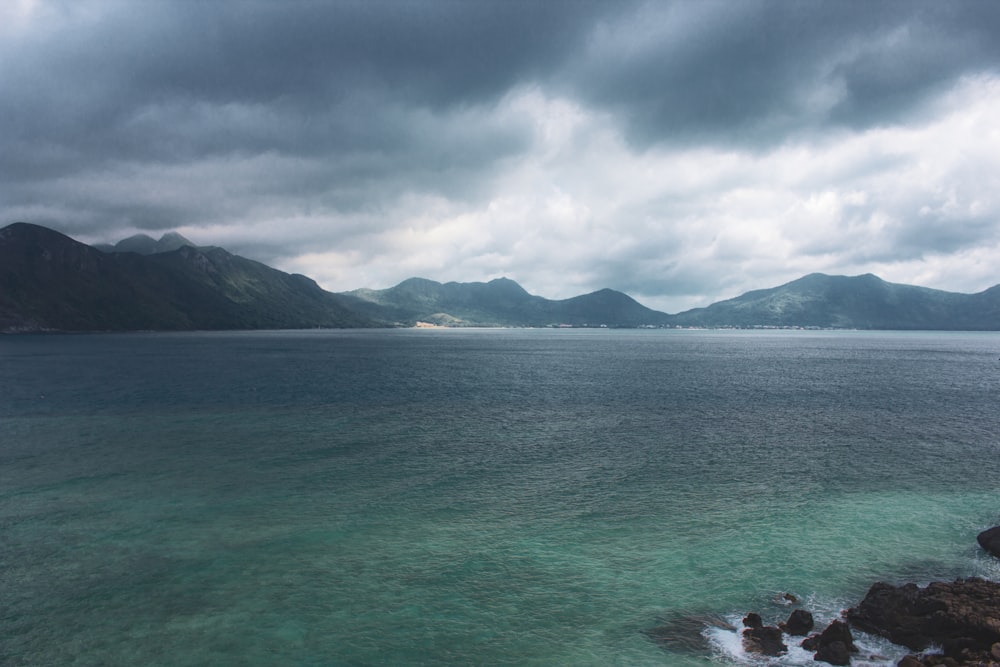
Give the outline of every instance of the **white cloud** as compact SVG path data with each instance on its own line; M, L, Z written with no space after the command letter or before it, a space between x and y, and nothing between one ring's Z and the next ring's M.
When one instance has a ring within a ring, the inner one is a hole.
M942 105L941 116L919 127L874 129L839 137L837 141L790 145L765 154L699 149L651 149L638 153L628 146L611 117L531 88L506 98L494 111L497 117L517 117L535 128L533 147L495 176L487 201L460 205L440 197L405 197L384 214L394 225L357 235L326 254L314 253L286 263L337 290L361 286L359 276L369 278L365 286L386 287L414 274L441 280L486 280L506 274L543 296L559 299L606 286L626 290L644 302L673 311L791 280L811 271L852 274L874 271L889 279L973 292L995 282L988 259L998 244L1000 144L992 119L1000 116L1000 88L992 78L966 81Z

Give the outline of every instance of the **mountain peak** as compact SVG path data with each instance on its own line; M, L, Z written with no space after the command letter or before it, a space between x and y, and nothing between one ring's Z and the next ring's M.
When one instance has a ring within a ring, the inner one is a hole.
M313 282L215 248L196 248L185 244L175 252L160 252L147 255L131 252L103 252L50 229L22 222L0 229L0 285L14 286L12 290L0 289L0 332L299 328L371 326L381 325L346 308L341 297L323 291ZM180 235L165 240L176 242ZM141 236L133 241L146 243Z
M774 288L755 290L734 298L673 316L675 323L688 326L785 327L846 328L863 329L996 330L1000 322L989 316L989 304L973 304L971 296L909 285L890 283L871 273L854 276L832 275L814 273Z
M441 283L436 281L420 277L411 277L402 281L396 285L396 288L411 288L418 287L423 288L437 286L441 286Z
M95 245L100 251L117 253L132 252L142 255L150 255L170 252L186 246L197 247L195 244L177 232L172 231L163 234L158 241L146 234L140 233L128 237L119 241L113 245L103 244Z
M491 280L487 285L492 289L500 291L512 296L530 296L528 292L517 282L507 277L501 277Z
M159 252L167 252L185 246L189 246L196 247L196 245L178 232L172 231L162 235L157 243L162 250Z
M47 227L31 223L23 222L14 222L0 229L0 239L62 239L67 242L75 242L69 237L61 233Z

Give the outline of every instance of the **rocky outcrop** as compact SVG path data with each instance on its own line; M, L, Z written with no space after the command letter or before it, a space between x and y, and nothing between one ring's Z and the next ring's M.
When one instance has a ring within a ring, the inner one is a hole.
M800 646L814 653L814 661L836 665L851 665L852 655L857 653L850 627L886 638L917 653L904 656L896 667L1000 667L1000 583L977 578L969 578L949 582L934 582L922 588L912 583L899 586L879 582L872 586L860 604L842 613L845 620L834 620L820 633L814 634L801 641ZM746 651L766 656L778 656L788 653L784 635L806 636L814 625L812 614L804 609L795 609L786 621L775 626L765 626L759 613L751 612L744 617L743 645ZM1000 558L1000 525L978 534L977 540L982 548ZM666 626L649 634L661 641L671 634ZM774 600L780 604L796 604L798 599L786 594ZM872 660L887 660L881 656L871 656Z
M977 579L966 579L949 583L935 582L922 589L913 583L897 587L882 582L873 585L862 602L846 612L847 622L860 630L885 637L914 651L922 651L932 646L942 647L945 657L957 665L990 665L996 661L990 656L993 645L1000 641L1000 583ZM950 664L946 662L932 662L941 656L926 656L920 664Z
M982 548L994 556L1000 558L1000 526L996 526L979 533L977 537L977 541Z
M780 628L773 626L764 626L760 615L752 612L743 619L743 624L746 628L743 632L743 644L746 651L767 656L778 656L787 652L788 648L783 641L783 634Z
M970 655L968 659L962 660L940 654L918 655L906 655L897 663L897 667L1000 667L1000 644L996 644L995 648L989 655L981 654L974 656Z
M779 656L787 653L788 648L785 642L785 634L793 636L805 636L814 626L814 620L811 613L802 609L794 609L787 621L776 626L765 626L760 615L754 612L747 614L742 621L745 628L743 632L743 648L748 652L766 656ZM836 665L849 665L852 653L857 652L848 624L835 619L822 633L815 634L803 640L801 646L814 653L814 660Z
M851 651L842 641L835 641L821 647L814 653L814 661L826 663L837 666L845 666L851 664Z
M780 628L789 635L798 636L807 636L814 627L814 620L811 613L803 609L795 609L791 614L786 622L779 624Z
M927 652L906 656L898 663L898 667L1000 667L1000 583L972 578L949 583L937 582L921 588L914 584L897 586L876 582L859 605L844 612L844 620L833 620L822 632L810 635L800 642L803 648L814 653L814 661L836 665L849 665L858 650L854 643L851 628L884 637L915 652ZM794 609L786 622L767 627L758 613L749 613L743 620L744 650L766 656L778 656L787 652L786 635L806 635L813 625L812 614L802 609Z
M850 665L851 655L857 652L850 629L846 623L835 619L823 632L811 636L802 641L801 646L807 650L814 652L814 660L835 665Z

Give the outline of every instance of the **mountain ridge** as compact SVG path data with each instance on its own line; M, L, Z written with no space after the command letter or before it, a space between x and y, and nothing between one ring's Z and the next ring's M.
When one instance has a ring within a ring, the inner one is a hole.
M140 330L337 328L434 325L449 326L727 327L745 328L770 327L930 330L1000 330L1000 284L972 295L888 282L872 274L841 276L813 273L776 287L759 289L703 307L672 315L648 308L626 294L608 288L556 301L532 294L506 276L485 282L441 282L415 276L386 289L363 288L339 293L325 291L309 277L286 273L214 246L196 247L178 234L166 233L159 242L140 234L102 251L42 226L18 222L0 229L0 332ZM158 252L137 252L156 248L163 240L178 247Z
M680 326L745 327L792 326L823 328L844 328L886 330L1000 330L1000 285L972 294L955 293L931 288L887 282L871 273L854 276L835 276L813 273L776 287L750 291L739 296L672 316L672 324Z
M184 246L172 251L147 255L130 252L105 253L44 227L20 222L0 229L0 332L246 329L380 326L345 307L340 297L325 291L307 277L283 273L258 262L233 255L220 248Z
M450 326L590 326L627 327L664 325L669 315L644 307L626 294L606 289L562 300L552 300L531 294L510 278L498 278L488 282L442 283L422 278L410 278L392 287L380 290L363 289L340 293L353 299L354 307L368 316L394 320L401 324L414 324L418 322Z

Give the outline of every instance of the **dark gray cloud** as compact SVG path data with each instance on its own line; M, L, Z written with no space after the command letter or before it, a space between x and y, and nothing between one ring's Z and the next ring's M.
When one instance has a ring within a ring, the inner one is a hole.
M479 280L506 273L550 297L608 286L685 306L802 271L876 271L947 280L956 287L986 275L957 279L959 265L996 249L998 141L989 129L1000 95L1000 4L979 1L779 2L546 2L507 0L466 2L191 2L39 0L10 3L0 13L0 214L6 222L29 219L92 240L115 240L139 230L182 229L186 236L315 275L329 287L383 286L410 271L440 279Z
M473 2L301 2L281 3L248 1L236 3L155 2L69 3L52 7L44 18L50 26L15 37L7 43L2 74L14 95L4 96L3 115L24 138L46 137L95 153L98 141L112 139L105 152L123 157L188 158L203 151L263 149L316 150L392 146L394 130L369 108L384 105L439 109L492 101L535 71L549 69L583 33L597 10L608 11L610 6L593 3ZM266 109L274 126L266 127L267 117L249 118L226 128L212 127L234 108ZM161 143L142 144L143 133L170 129L163 124L176 120L181 125ZM202 126L193 134L181 133L194 123ZM222 118L208 117L221 110Z
M883 2L867 3L707 2L655 3L639 6L623 3L499 2L83 3L52 4L45 28L10 40L4 50L2 114L12 137L0 173L7 180L100 166L102 160L186 161L200 155L273 151L298 154L363 150L413 152L408 131L387 108L425 108L436 111L463 105L489 104L524 82L539 82L620 114L635 142L772 142L832 123L858 127L895 121L959 75L996 69L1000 56L1000 8L990 3Z
M289 199L304 198L342 212L375 207L414 188L458 198L474 196L497 162L527 149L527 129L513 122L501 126L469 110L492 104L532 71L550 67L581 34L595 14L611 8L597 3L500 3L310 2L170 3L124 2L47 4L37 29L11 35L0 68L0 85L11 93L0 98L0 114L8 131L0 141L0 178L5 184L8 205L28 207L53 194L84 219L59 221L60 207L38 221L86 230L130 220L141 229L159 229L207 222L227 209L237 213L242 206L193 193L186 201L146 203L125 183L132 172L273 155L273 173L264 160L256 160L261 173L241 175L261 181L252 192L280 187ZM122 184L121 201L109 200L108 188L72 191L63 180L103 173ZM236 188L245 209L252 209L255 197ZM289 157L313 162L289 169Z
M4 177L17 177L28 158L30 167L49 164L71 170L115 160L185 161L207 154L276 152L319 155L325 152L412 150L410 130L393 115L401 107L447 107L501 95L513 81L521 59L532 58L531 40L521 40L514 55L493 29L497 22L511 24L516 3L497 8L492 17L487 4L425 5L410 3L141 3L97 4L96 17L84 17L86 2L54 11L56 27L13 40L7 44L2 75L8 91L0 103L14 151L6 151ZM451 11L472 15L440 20ZM62 150L28 152L38 146ZM482 38L493 33L492 45Z
M920 111L929 98L963 76L1000 69L1000 5L976 2L795 2L750 0L746 2L654 3L599 28L583 61L573 70L572 89L591 103L611 108L625 119L631 139L641 146L651 142L767 146L839 127L855 129L896 123Z

